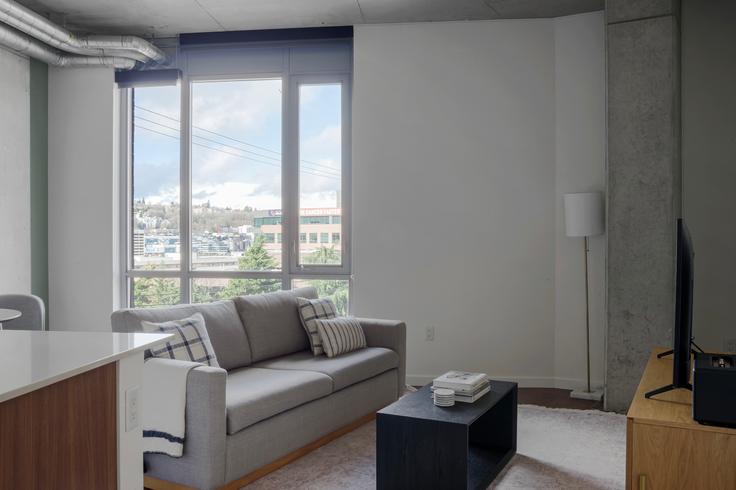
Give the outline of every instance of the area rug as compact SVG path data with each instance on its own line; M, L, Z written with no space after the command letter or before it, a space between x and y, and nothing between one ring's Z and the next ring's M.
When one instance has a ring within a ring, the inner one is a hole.
M521 404L518 414L518 447L516 455L490 488L495 489L515 489L616 490L625 488L626 418L622 415L590 410L553 409ZM247 490L307 489L312 490L375 489L375 423L371 422L247 486Z

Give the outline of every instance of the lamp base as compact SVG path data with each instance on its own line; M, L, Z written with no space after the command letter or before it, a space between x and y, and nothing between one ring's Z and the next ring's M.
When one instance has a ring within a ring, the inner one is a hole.
M601 401L603 398L603 390L596 390L588 391L584 389L575 390L570 393L570 397L575 399L579 399L595 401Z

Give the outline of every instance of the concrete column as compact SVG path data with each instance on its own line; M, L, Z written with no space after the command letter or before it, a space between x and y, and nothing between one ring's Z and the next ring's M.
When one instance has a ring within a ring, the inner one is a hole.
M679 0L607 0L608 133L608 215L606 409L624 411L629 407L652 346L671 344L674 321L675 225L681 206L679 39Z

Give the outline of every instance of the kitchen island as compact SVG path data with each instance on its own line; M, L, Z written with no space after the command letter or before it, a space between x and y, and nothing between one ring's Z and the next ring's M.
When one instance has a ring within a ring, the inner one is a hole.
M143 487L142 433L139 421L139 400L144 350L170 337L166 334L49 331L7 331L0 331L0 488L47 489L139 489Z

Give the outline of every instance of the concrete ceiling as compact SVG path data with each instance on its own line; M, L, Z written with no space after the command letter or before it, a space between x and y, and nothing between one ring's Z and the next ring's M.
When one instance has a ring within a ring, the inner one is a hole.
M150 37L166 37L182 33L234 30L306 27L404 22L555 17L604 9L604 0L19 0L26 6L71 29L101 33L135 34Z

